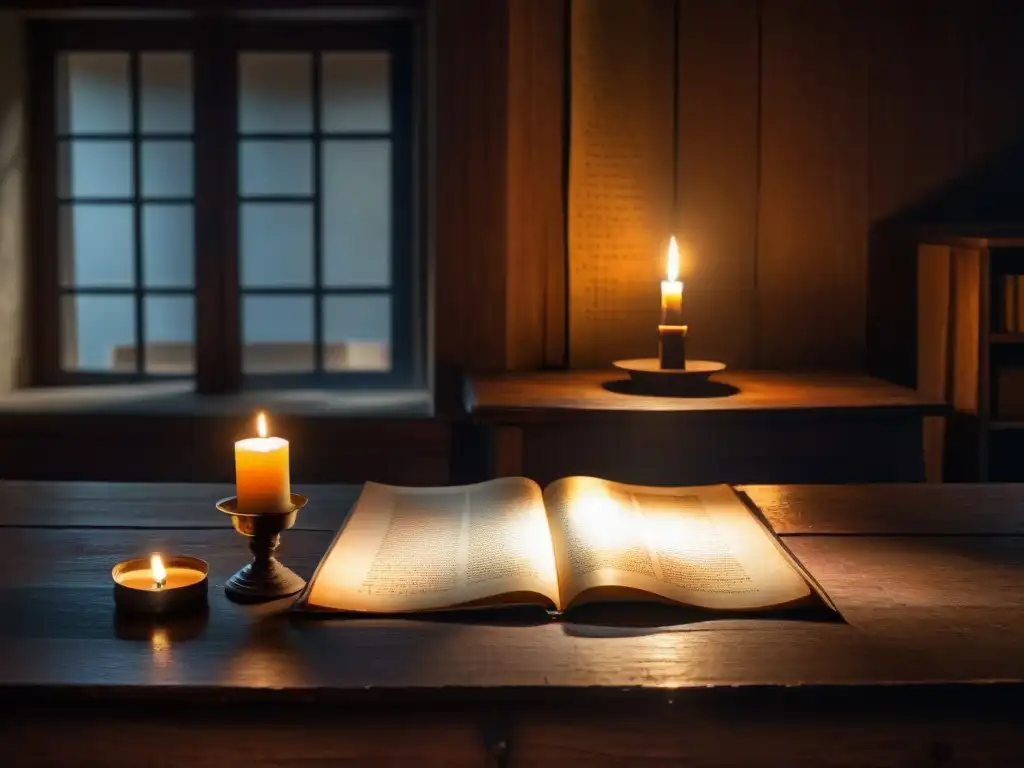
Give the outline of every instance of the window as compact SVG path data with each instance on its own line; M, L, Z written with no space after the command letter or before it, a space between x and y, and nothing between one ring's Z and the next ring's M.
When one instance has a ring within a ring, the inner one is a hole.
M417 267L411 24L401 21L300 23L277 22L40 22L33 30L33 156L38 382L52 384L194 375L204 391L226 391L244 385L419 386L423 367L422 281Z

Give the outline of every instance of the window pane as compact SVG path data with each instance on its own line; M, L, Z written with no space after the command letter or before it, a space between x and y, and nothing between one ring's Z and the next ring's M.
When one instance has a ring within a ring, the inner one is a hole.
M312 144L308 141L241 141L240 146L239 168L240 180L240 191L242 195L312 195Z
M140 55L141 88L140 95L141 130L145 133L160 132L188 132L192 130L192 76L191 55L186 53L149 53Z
M327 348L325 354L325 369L333 371L385 371L390 369L390 329L391 299L387 296L325 296L324 301L324 337Z
M62 346L63 368L70 370L133 372L135 368L135 332L134 298L130 296L81 295L61 297Z
M146 352L145 368L147 373L186 374L194 371L194 299L190 296L148 296L144 298L145 318Z
M133 191L133 171L131 142L77 140L59 143L58 182L59 193L62 197L113 198L131 197Z
M141 181L143 196L149 198L172 197L189 197L193 195L193 154L192 143L187 141L143 141L141 148L142 176Z
M129 76L129 58L127 53L71 53L59 55L57 65L58 80L57 95L57 130L62 133L127 133L131 131L131 118Z
M119 287L131 287L134 283L134 227L133 210L130 205L95 205L82 204L60 206L59 225L60 277L62 285L92 287L102 286Z
M313 297L253 296L243 296L243 372L248 373L308 372L314 370L313 329Z
M249 287L289 286L308 287L313 285L313 217L311 204L266 204L250 203L241 205L240 230L242 285Z
M322 157L324 284L330 286L363 286L388 285L390 281L391 215L390 141L334 141L324 143Z
M143 272L145 285L152 287L192 287L194 279L194 218L192 205L158 205L143 205L142 214Z
M310 54L276 53L244 53L239 55L239 131L270 133L312 131L311 66Z
M322 131L389 131L391 126L390 105L390 55L383 52L350 52L324 54L322 68Z

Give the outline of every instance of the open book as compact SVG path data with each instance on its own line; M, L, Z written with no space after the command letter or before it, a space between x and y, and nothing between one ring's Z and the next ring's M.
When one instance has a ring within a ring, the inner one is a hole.
M653 600L709 609L740 610L778 608L811 599L813 590L782 546L728 485L678 488L631 486L589 477L570 477L553 482L544 490L527 478L504 478L473 485L439 488L409 488L367 483L351 513L297 603L298 610L392 613L535 604L559 611L598 601Z

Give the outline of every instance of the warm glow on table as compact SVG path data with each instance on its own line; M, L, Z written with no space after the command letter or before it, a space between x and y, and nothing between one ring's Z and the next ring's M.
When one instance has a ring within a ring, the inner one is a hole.
M667 279L661 282L661 325L668 326L682 326L682 309L683 283L679 279L679 264L680 258L678 246L675 237L672 237L668 248L667 261Z
M259 413L257 420L257 431L260 436L235 442L236 491L239 512L277 512L289 508L291 500L289 460L289 441L276 437L268 437L265 414Z

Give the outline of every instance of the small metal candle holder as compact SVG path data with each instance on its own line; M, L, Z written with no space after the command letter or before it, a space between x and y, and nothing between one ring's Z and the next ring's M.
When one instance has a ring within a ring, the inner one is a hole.
M228 598L241 603L257 603L270 601L296 594L305 587L305 581L277 559L274 554L280 542L280 534L293 526L299 512L308 502L307 498L299 494L291 493L291 508L276 511L249 513L238 511L237 497L223 498L217 505L218 510L230 516L235 531L250 538L250 547L254 560L240 569L225 583L225 592Z
M710 376L726 369L725 364L720 362L685 359L683 368L670 368L662 367L660 358L644 358L638 359L614 361L614 367L629 374L633 393L656 396L681 397L697 394L707 387Z
M685 340L686 341L687 326L671 326L659 325L659 364L661 369L678 370L686 370Z
M136 573L150 571L150 561L147 557L129 560L117 564L112 570L115 604L119 613L134 616L166 616L204 610L207 605L208 563L198 558L174 555L164 558L164 566L169 569L183 569L195 572L195 581L180 586L170 585L159 588L142 588L127 581Z

